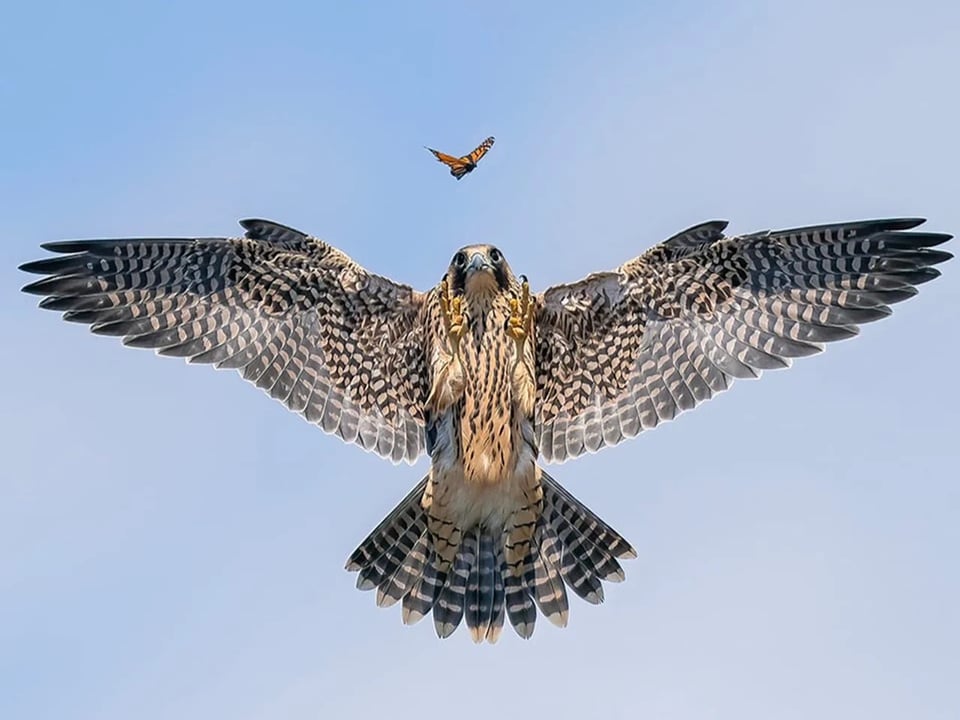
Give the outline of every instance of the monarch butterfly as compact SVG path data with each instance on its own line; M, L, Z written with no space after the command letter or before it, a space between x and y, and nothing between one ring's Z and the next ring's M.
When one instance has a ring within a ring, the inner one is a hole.
M471 152L463 157L456 157L449 155L428 147L426 149L433 153L437 160L450 167L450 172L458 181L464 176L474 170L478 162L489 150L495 142L495 138L491 136L486 139Z

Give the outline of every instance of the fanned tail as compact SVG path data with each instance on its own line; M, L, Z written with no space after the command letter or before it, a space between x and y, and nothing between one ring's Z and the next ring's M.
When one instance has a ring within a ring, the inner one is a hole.
M444 564L437 554L428 527L428 514L422 502L429 478L424 478L378 526L351 555L346 569L359 572L357 587L362 590L377 589L377 604L384 608L402 600L403 623L413 624L432 612L436 632L441 639L450 636L464 620L474 642L497 642L507 619L520 637L529 638L535 629L537 609L553 623L563 628L569 616L566 587L591 604L599 604L604 598L601 581L620 582L625 577L618 560L637 556L630 544L541 469L542 503L527 557L517 569L505 562L505 550L511 530L476 525L463 532L452 563Z
M564 550L561 570L567 584L579 595L589 602L596 604L603 601L602 589L597 581L621 582L626 577L617 559L632 559L636 557L636 551L623 537L560 485L545 471L541 469L541 479L544 495L544 517L547 525L555 534ZM588 588L595 588L596 596L592 595Z
M370 534L351 555L346 564L347 571L359 571L357 587L362 590L378 589L377 604L382 607L390 606L405 596L412 585L421 576L429 547L426 515L420 503L428 478L424 478L404 499Z
M591 604L600 604L605 599L601 581L620 582L625 576L618 560L636 558L636 551L624 538L561 486L546 471L538 468L543 497L541 514L538 520L530 555L523 574L523 589L527 595L526 601L516 591L512 596L516 601L515 605L508 604L508 611L515 611L510 620L521 637L529 637L535 628L536 612L529 604L530 599L549 621L560 627L566 627L569 612L566 587Z

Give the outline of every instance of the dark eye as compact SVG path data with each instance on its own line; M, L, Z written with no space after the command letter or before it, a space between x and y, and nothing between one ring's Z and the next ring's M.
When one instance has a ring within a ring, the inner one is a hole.
M502 253L496 248L492 248L489 253L489 256L492 262L498 265L503 259Z
M463 252L457 252L453 258L453 265L458 268L462 268L466 266L467 260L466 254Z

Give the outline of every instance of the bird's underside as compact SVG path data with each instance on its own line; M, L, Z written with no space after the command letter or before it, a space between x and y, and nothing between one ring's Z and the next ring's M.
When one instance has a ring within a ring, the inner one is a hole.
M522 637L530 637L539 611L558 626L567 623L569 589L593 604L603 601L603 582L623 579L620 560L635 555L630 544L560 486L536 462L558 462L610 446L663 422L727 389L736 378L753 378L857 333L860 325L888 316L890 306L915 295L917 286L938 276L935 266L952 256L935 248L950 236L919 231L920 219L888 219L725 236L725 222L707 222L678 234L618 268L533 294L493 245L474 245L458 250L437 287L423 293L366 271L340 251L311 236L266 220L246 220L243 238L78 240L46 244L56 256L23 265L22 270L46 276L23 289L44 297L40 307L62 311L65 319L90 325L94 333L121 336L125 344L233 370L324 430L399 463L430 454L430 472L348 559L362 589L377 589L377 604L401 603L405 623L432 613L437 632L445 638L465 619L474 639L495 641L507 620Z

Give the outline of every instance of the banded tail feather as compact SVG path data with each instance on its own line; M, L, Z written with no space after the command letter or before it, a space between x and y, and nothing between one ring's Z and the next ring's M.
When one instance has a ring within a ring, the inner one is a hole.
M543 503L527 558L517 572L512 571L505 559L506 534L502 528L489 528L479 525L461 530L453 562L446 567L439 558L427 525L429 517L421 502L429 480L425 477L352 553L345 568L358 574L357 587L362 590L377 589L376 604L384 608L402 601L402 621L412 625L432 612L436 632L441 639L450 636L465 619L473 641L496 643L507 620L521 638L530 638L535 628L538 610L556 626L565 627L569 613L567 588L591 604L603 603L604 595L601 581L618 582L625 578L619 560L637 557L629 543L546 473L540 469Z

